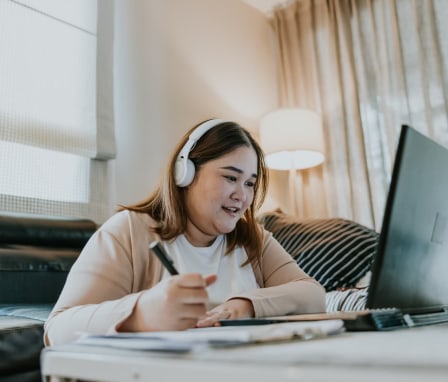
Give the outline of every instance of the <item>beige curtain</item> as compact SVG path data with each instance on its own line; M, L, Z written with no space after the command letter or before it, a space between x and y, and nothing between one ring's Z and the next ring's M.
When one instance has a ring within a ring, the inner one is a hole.
M326 140L326 161L321 167L297 173L295 198L298 208L291 212L300 217L346 217L376 229L380 228L398 136L401 124L409 124L443 144L448 144L447 111L447 70L448 48L443 37L447 31L448 2L441 0L298 0L275 11L273 21L278 47L281 106L313 109L322 115ZM273 194L282 189L279 183L286 180L285 174L273 173Z

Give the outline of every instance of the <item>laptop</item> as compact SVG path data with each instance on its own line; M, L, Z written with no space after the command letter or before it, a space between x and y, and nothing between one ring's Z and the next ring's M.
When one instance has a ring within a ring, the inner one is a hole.
M399 327L419 326L448 321L448 149L438 144L409 126L403 125L401 130L378 246L372 269L372 277L368 288L366 308L372 312L361 319L346 323L347 329L360 330L368 329L383 330Z
M332 319L337 318L343 319L347 330L386 330L448 322L448 149L438 144L409 126L403 125L401 129L388 196L385 209L378 247L372 269L372 274L367 295L366 310L359 312L337 312L325 314L288 316L276 318L239 320L222 320L221 325L248 325L300 320Z

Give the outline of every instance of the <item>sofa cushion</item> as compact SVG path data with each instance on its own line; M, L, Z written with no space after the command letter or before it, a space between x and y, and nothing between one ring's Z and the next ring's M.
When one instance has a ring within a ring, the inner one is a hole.
M0 304L0 375L14 375L18 372L24 373L28 371L30 374L34 370L39 370L39 365L40 353L43 347L43 326L52 308L52 304L26 305L18 304L14 305L10 304Z
M357 311L366 309L367 293L367 288L359 289L354 288L341 291L331 291L326 293L326 312L347 311Z
M80 250L76 249L42 248L20 245L0 245L0 304L13 303L54 303L63 287L68 273L72 265L79 255Z
M19 215L0 215L0 304L11 303L54 303L58 297L71 267L79 255L81 249L95 231L97 227L94 222L84 219L46 218L41 216Z
M295 259L300 267L307 273L318 281L328 291L344 288L352 288L356 286L357 282L363 278L371 268L379 236L377 232L353 221L341 218L313 219L301 220L277 210L263 214L259 220L264 226Z

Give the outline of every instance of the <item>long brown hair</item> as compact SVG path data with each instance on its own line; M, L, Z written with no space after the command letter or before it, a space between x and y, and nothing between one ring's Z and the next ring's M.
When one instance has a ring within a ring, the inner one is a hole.
M235 122L222 122L209 130L199 139L189 154L189 158L194 164L197 172L203 164L227 154L242 146L253 148L257 156L257 176L254 187L254 198L252 203L238 223L233 231L226 234L227 240L227 252L231 251L237 246L244 246L247 252L249 262L260 258L262 249L261 227L256 222L255 214L262 204L266 196L268 181L268 177L262 149L248 131ZM183 233L187 224L187 214L185 206L184 191L185 189L176 185L174 176L175 164L178 155L192 133L199 124L188 131L180 141L171 156L159 186L155 190L148 198L134 205L124 206L120 208L149 214L158 224L153 230L164 240L170 240Z

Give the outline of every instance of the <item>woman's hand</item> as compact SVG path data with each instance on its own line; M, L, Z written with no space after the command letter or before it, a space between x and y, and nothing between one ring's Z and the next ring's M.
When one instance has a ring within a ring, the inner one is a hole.
M208 301L208 296L206 287L214 283L217 277L216 275L210 275L204 278L199 274L184 274L171 277L162 281L158 284L150 289L146 290L140 297L131 316L119 327L118 331L128 331L135 332L146 331L179 330L195 327L198 319L206 314L206 305Z
M222 304L217 306L208 312L197 321L196 327L200 327L219 326L219 320L224 319L234 319L241 318L254 317L255 315L254 309L251 301L246 299L231 299Z

